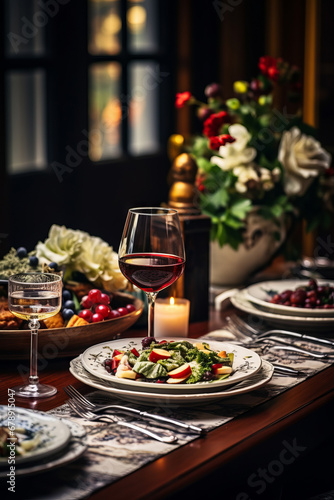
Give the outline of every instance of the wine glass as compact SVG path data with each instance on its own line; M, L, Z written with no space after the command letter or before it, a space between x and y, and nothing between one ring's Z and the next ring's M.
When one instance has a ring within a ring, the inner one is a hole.
M30 272L32 273L22 273L10 276L8 282L8 301L9 309L13 314L21 319L29 321L29 326L31 333L30 368L29 384L18 386L13 388L16 396L37 398L44 397L48 397L56 394L57 389L51 385L40 384L37 372L37 354L39 321L55 315L59 312L61 305L62 279L59 275L44 273Z
M155 299L158 292L174 283L183 273L185 265L185 252L178 213L175 209L149 207L151 208L131 208L128 212L119 249L119 266L122 273L128 280L146 293L148 300L148 337L154 337L154 311Z

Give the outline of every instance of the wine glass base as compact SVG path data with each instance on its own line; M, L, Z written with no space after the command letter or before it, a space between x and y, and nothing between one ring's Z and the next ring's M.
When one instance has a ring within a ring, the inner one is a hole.
M57 389L54 387L49 385L37 383L38 384L28 384L11 388L15 391L15 397L32 398L40 398L51 397L57 393Z

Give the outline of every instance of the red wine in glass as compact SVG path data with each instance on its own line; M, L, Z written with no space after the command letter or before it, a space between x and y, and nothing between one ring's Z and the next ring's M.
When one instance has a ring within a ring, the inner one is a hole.
M158 292L175 282L182 275L185 265L185 260L179 256L150 253L140 253L134 254L126 255L119 260L120 271L136 286L146 292Z
M154 337L154 310L155 298L158 292L174 283L183 273L185 265L185 253L179 216L177 210L161 207L143 207L129 209L120 244L118 256L120 270L127 279L146 293L148 301L148 336Z

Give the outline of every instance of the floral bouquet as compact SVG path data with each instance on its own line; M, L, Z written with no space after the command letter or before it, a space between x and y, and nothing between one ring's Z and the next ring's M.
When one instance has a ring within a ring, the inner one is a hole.
M283 218L289 214L307 221L307 230L312 230L320 223L329 224L331 219L323 204L325 179L334 174L334 169L330 168L331 157L314 137L315 129L302 123L301 112L297 111L292 115L286 113L288 102L293 102L296 108L300 96L301 86L299 69L280 59L265 56L259 59L260 75L250 82L238 81L234 83L234 98L222 100L220 86L214 83L205 88L207 103L198 101L190 92L179 93L176 97L176 107L180 108L186 105L197 105L197 117L203 122L203 132L201 136L194 137L189 148L198 165L197 186L200 193L199 204L202 212L212 219L212 239L217 240L220 246L227 244L236 250L242 241L248 214L255 211L265 219L275 220L278 228ZM284 97L280 111L276 106L278 98Z

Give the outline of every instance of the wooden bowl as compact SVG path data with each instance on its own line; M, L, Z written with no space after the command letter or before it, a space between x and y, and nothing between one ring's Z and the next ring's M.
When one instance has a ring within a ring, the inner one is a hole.
M142 301L128 294L117 294L118 303L117 307L131 303L136 307L136 310L124 316L100 322L82 326L66 328L44 329L39 330L38 337L38 353L39 357L45 360L64 357L72 357L81 353L89 346L106 341L115 339L118 334L128 329L138 320L142 313L144 305ZM0 359L4 360L15 359L29 359L30 353L30 330L0 330Z

